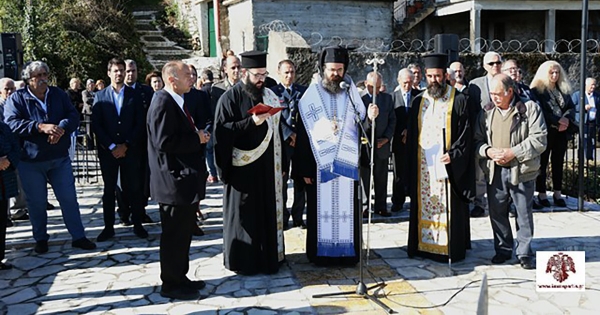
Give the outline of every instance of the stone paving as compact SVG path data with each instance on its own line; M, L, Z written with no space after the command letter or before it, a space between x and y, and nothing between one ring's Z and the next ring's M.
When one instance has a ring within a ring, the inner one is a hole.
M354 294L336 297L314 298L315 294L355 291L360 268L323 268L309 264L304 254L305 231L296 228L286 231L286 262L276 275L239 276L223 268L222 246L221 185L210 185L202 209L207 218L202 226L208 235L193 238L189 277L206 280L207 284L199 301L180 302L162 298L159 294L160 287L158 255L160 228L158 223L145 225L151 237L144 240L135 237L130 227L117 226L117 236L111 241L98 244L98 249L91 251L73 249L58 210L49 211L50 251L40 255L34 253L29 222L19 221L7 231L7 260L15 266L14 270L0 272L0 314L292 314L386 314L381 308L369 300ZM447 265L426 260L408 258L406 252L408 226L406 210L386 219L374 214L369 237L370 247L368 265L364 270L365 282L369 285L385 279L386 286L371 292L399 314L472 314L476 312L480 282L475 282L444 304L459 289L473 281L480 281L485 273L489 282L489 314L597 314L600 297L600 208L594 204L588 212L568 211L564 209L549 209L534 214L536 232L533 247L538 250L586 250L586 291L582 293L539 293L535 291L535 270L522 270L518 264L491 265L489 260L494 254L490 224L488 217L471 219L473 247L464 261L453 264L452 274ZM101 184L78 184L78 193L82 216L88 236L93 240L102 229ZM159 217L156 203L151 203L146 209L155 222ZM575 199L568 198L569 208L575 208Z

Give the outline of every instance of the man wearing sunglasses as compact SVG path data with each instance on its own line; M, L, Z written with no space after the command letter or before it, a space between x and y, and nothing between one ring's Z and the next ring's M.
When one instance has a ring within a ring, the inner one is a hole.
M473 79L469 84L469 97L470 121L471 125L475 124L479 113L483 107L492 102L489 92L490 83L494 75L501 73L502 65L502 59L499 53L490 51L485 54L483 60L483 66L486 71L486 75ZM471 217L480 217L484 216L486 207L484 197L486 190L486 185L483 172L477 163L475 163L475 193L474 206L471 212Z

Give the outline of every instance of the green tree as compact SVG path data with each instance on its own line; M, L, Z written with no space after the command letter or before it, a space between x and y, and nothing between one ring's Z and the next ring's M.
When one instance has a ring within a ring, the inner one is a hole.
M138 36L135 30L134 19L120 0L105 0L101 1L83 0L0 0L0 31L22 33L25 60L41 59L48 63L57 85L67 87L70 77L106 79L106 62L113 57L136 59L141 74L151 71L151 66L147 61Z

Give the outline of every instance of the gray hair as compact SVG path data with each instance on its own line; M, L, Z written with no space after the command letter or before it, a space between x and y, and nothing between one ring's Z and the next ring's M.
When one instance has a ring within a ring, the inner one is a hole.
M0 78L0 87L3 88L10 82L13 82L14 84L14 80L10 79L12 78L5 77L4 78Z
M90 78L91 79L87 79L86 82L86 86L90 84L90 83L94 83L95 85L95 80L94 80Z
M132 65L136 67L137 69L137 65L135 61L131 59L127 59L125 60L124 61L126 66Z
M496 52L490 51L486 53L483 58L483 62L486 64L493 58L491 57L498 57L498 59L501 63L502 62L502 58L500 54Z
M398 73L397 79L398 81L403 77L408 76L411 81L414 79L414 75L412 71L408 68L402 68Z
M34 62L27 63L22 71L22 79L27 83L31 77L32 73L44 69L49 75L50 71L50 70L48 66L45 62L41 61L32 61Z
M456 80L456 75L454 70L450 68L447 68L446 70L450 80Z
M512 91L518 94L516 87L515 81L507 75L502 73L499 73L492 78L490 82L490 88L497 82L501 83L502 86L504 91L506 92L510 89L514 90Z

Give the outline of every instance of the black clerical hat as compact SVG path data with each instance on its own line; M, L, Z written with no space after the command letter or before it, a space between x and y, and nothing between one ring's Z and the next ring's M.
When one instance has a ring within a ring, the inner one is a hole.
M266 68L267 64L267 52L253 50L246 52L240 54L241 58L241 67L249 69L256 68Z
M333 46L331 47L327 47L322 50L319 61L319 65L321 70L326 63L340 63L344 64L344 70L346 71L348 66L349 60L348 50L340 46Z
M433 68L442 69L446 69L448 65L448 58L447 54L439 53L433 53L426 55L422 56L422 59L424 64L424 68L429 69Z

